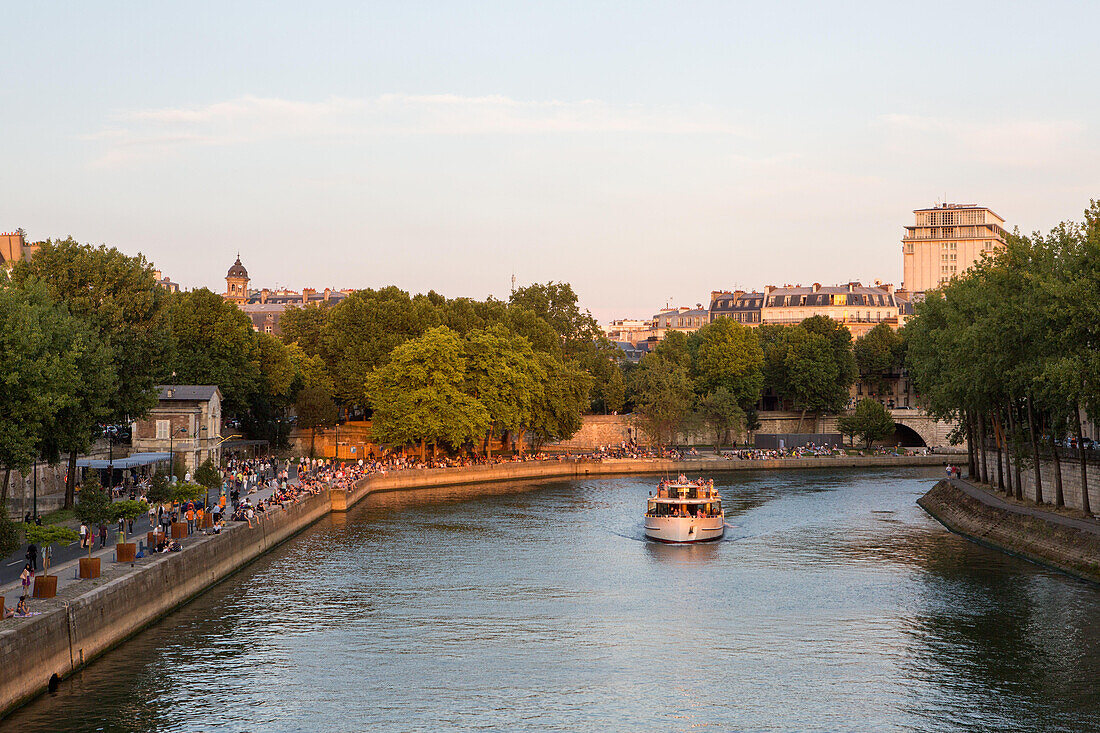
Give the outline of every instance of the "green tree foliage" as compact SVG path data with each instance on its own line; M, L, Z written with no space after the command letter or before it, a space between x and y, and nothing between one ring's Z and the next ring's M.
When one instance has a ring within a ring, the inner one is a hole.
M312 384L301 389L298 393L295 405L298 428L310 431L310 458L314 457L316 429L335 425L337 417L337 408L333 398L331 387L326 388L323 384Z
M904 346L902 337L886 323L880 323L856 341L853 346L853 355L860 378L872 391L873 395L883 395L890 383L890 377L898 373L904 361Z
M171 360L172 342L167 324L168 293L157 284L153 266L140 255L130 257L113 248L88 246L69 238L64 240L47 240L36 252L34 258L18 262L11 276L17 284L36 279L46 284L52 299L64 305L72 315L85 321L109 348L117 383L110 394L110 410L114 421L122 421L143 415L156 404L157 398L154 387L164 368Z
M99 525L108 525L115 520L111 498L101 486L98 477L98 473L90 470L81 489L75 509L76 516L82 522L88 525L90 530ZM92 550L91 543L89 543L89 557L91 557Z
M505 327L499 324L488 328L471 332L464 341L464 354L466 377L465 392L481 403L488 412L490 420L488 437L521 431L530 420L536 385L545 378L534 352L525 338L513 334Z
M715 437L715 453L719 452L723 439L728 440L731 433L739 433L744 427L746 423L746 415L736 395L724 386L720 386L713 391L699 398L698 408L700 421Z
M71 528L55 524L45 525L29 525L25 527L26 541L38 546L43 553L44 559L44 575L48 576L49 564L48 559L50 555L49 548L54 545L67 545L78 540L80 536Z
M156 473L152 478L150 482L150 486L146 493L146 497L151 504L158 505L166 504L171 500L172 494L172 487L168 475L164 473Z
M651 353L643 358L632 379L635 405L643 429L658 445L671 445L675 440L676 434L682 430L691 418L695 400L692 381L686 367L671 360Z
M890 414L881 403L873 399L866 398L859 401L851 414L846 414L837 418L838 429L845 435L858 436L865 442L866 447L870 448L873 442L890 436L895 431L895 423Z
M480 439L490 427L491 416L483 404L465 392L467 377L462 339L451 329L441 326L430 330L422 337L396 346L385 364L376 368L369 378L367 388L373 396L372 405L374 409L372 429L375 439L383 444L396 447L422 441L445 444L455 449Z
M335 384L337 399L367 405L373 400L367 391L368 377L372 370L385 364L396 347L427 332L429 328L439 325L442 319L438 308L428 296L410 297L407 292L392 286L377 290L359 290L341 301L331 312L323 336L324 356Z
M251 396L260 390L261 381L260 352L251 319L234 304L205 288L173 295L170 312L170 323L176 343L176 358L168 382L176 384L211 384L219 386L223 396L223 409L228 414L245 415L249 409Z
M194 476L195 483L209 490L220 491L222 484L221 472L214 466L213 461L208 457L196 470Z
M0 503L0 556L7 557L16 551L20 546L21 533L15 522L9 517L6 506Z
M728 318L722 318L703 327L692 336L699 343L695 349L694 372L699 392L706 394L721 388L733 396L743 410L755 405L760 398L764 382L764 354L756 334L753 330Z
M206 496L207 492L207 488L196 483L180 482L171 487L171 499L173 503L180 504L184 504L195 501Z
M593 380L588 373L576 366L564 363L553 355L545 353L537 353L541 372L544 377L536 387L530 415L526 428L536 451L547 441L565 440L572 436L581 428L582 422L581 416L588 403L588 397Z
M324 352L324 337L333 307L326 303L312 303L299 306L288 306L278 320L284 343L290 344L295 343L309 357L320 357Z
M28 281L21 287L7 282L0 287L0 419L0 466L5 470L3 491L0 502L6 501L8 471L13 468L26 469L40 452L48 429L55 424L58 415L79 405L81 366L85 354L94 348L81 324L50 299L44 286L34 281Z

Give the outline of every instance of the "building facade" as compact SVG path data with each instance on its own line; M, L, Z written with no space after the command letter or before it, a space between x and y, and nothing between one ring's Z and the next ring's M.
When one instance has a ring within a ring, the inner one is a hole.
M30 260L40 244L27 244L24 233L21 229L13 232L0 233L0 267L10 268L17 262L24 259Z
M739 291L712 291L709 311L711 323L720 318L730 318L742 324L752 327L761 324L761 314L765 295L759 292L747 292Z
M937 288L964 272L983 257L992 255L1005 245L1004 219L988 208L972 204L945 204L932 208L914 210L914 225L905 227L906 231L902 241L904 289L918 299L925 291Z
M159 385L159 402L146 417L132 423L132 445L135 452L172 452L192 472L209 457L218 466L221 419L221 404L222 396L218 387L213 385Z
M255 331L277 336L281 335L280 322L281 315L288 306L315 303L333 305L351 294L353 290L337 290L326 287L322 292L312 288L305 288L300 292L283 289L250 289L250 277L239 256L227 272L224 299L235 304L248 315Z

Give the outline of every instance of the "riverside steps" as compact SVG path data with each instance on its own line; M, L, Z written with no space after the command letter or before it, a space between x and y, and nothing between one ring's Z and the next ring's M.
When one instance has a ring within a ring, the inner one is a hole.
M254 528L242 523L227 525L219 535L200 535L184 540L182 552L151 555L132 564L105 562L104 579L67 583L55 599L34 602L38 616L0 621L0 717L47 690L50 684L81 670L85 665L278 545L333 512L344 512L372 493L469 484L487 484L510 481L665 473L711 474L716 472L835 468L861 468L944 465L962 460L955 454L925 456L854 456L742 460L702 459L683 461L661 460L545 460L448 469L404 470L361 478L350 490L328 489L289 505L258 514ZM73 572L64 565L55 568L58 573Z
M916 503L951 531L984 546L1024 558L1094 583L1100 583L1100 522L1073 510L1056 512L1034 505L1011 501L977 484L961 479L940 481Z

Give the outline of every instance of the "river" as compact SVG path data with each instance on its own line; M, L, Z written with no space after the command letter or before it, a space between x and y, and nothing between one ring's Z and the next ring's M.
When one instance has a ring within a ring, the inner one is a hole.
M684 547L644 542L640 519L653 476L492 486L488 497L460 487L374 496L348 514L329 517L108 654L3 722L5 731L436 731L449 729L611 731L1083 731L1100 729L1100 589L973 544L947 532L913 503L942 474L942 468L731 473L716 476L731 526L722 542Z

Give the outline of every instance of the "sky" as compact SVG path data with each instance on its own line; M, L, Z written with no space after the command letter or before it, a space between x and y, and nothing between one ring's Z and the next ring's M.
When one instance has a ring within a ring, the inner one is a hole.
M1100 192L1099 3L669 2L199 2L0 2L0 231L24 228L32 240L65 236L143 254L180 285L224 290L224 274L239 252L255 287L375 288L393 284L411 292L506 299L512 283L567 281L597 318L648 317L666 305L706 304L711 291L790 283L901 282L900 239L915 210L944 201L987 205L1023 232L1046 229L1080 214Z

